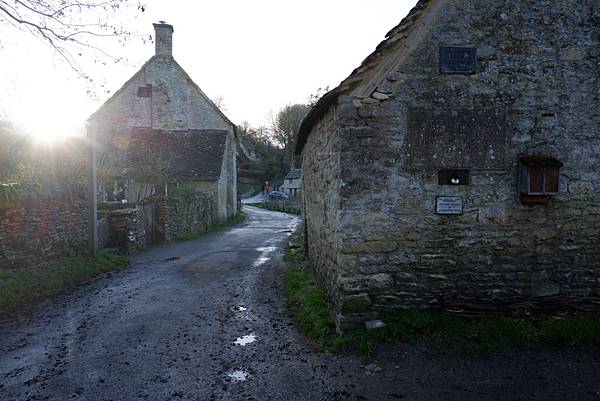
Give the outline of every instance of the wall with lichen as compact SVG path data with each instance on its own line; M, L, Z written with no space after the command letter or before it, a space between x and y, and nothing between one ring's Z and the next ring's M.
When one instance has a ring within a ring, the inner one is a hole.
M170 242L178 239L185 234L206 232L211 225L215 224L219 221L214 219L214 209L215 202L213 198L202 194L198 194L190 197L172 197L160 199L157 204L158 209L157 222L162 233L160 240Z
M341 156L341 184L323 182L320 191L339 193L339 230L330 232L339 248L337 265L319 262L319 257L313 256L319 270L338 273L329 275L327 288L338 288L332 295L340 326L378 316L382 310L401 307L431 307L461 303L499 303L548 297L600 297L600 114L598 62L600 55L597 45L600 17L591 0L577 2L488 0L479 2L448 1L437 19L407 58L395 68L367 99L348 96L338 99L337 114ZM477 141L493 141L494 132L502 136L490 156L479 152L458 156L453 162L432 136L429 146L414 135L416 114L423 121L445 116L473 115L466 149L478 149ZM517 189L518 161L521 155L553 156L565 164L560 173L560 193L545 204L523 205ZM478 47L476 75L440 75L439 50L441 45L465 45ZM448 167L469 169L470 185L450 186L437 184L442 158ZM464 214L453 216L436 214L437 196L451 196L463 199ZM486 124L477 113L502 120L484 139L477 136ZM316 235L309 219L309 240ZM320 150L306 146L305 154ZM319 191L318 185L305 190ZM314 128L311 137L319 135Z
M71 204L61 203L53 203L37 204L24 207L4 208L0 210L0 268L8 268L19 267L49 261L64 256L70 256L84 252L87 248L87 204L83 202L75 202Z
M309 260L314 266L318 267L317 274L326 287L332 303L335 303L335 296L339 291L337 284L339 275L338 252L339 239L338 234L338 216L340 204L339 198L340 184L340 143L336 121L336 112L333 108L315 127L312 134L308 139L302 157L302 163L304 175L304 190L303 194L305 229L305 246Z

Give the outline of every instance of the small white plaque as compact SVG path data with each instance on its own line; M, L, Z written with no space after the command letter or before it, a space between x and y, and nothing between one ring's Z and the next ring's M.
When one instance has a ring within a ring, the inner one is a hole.
M463 215L463 199L459 197L440 197L442 196L436 198L436 214L453 215Z

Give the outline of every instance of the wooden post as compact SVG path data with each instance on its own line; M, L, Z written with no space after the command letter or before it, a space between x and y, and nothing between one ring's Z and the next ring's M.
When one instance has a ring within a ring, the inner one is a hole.
M88 189L87 193L88 201L88 256L95 257L97 253L97 187L96 158L96 154L95 150L96 146L95 139L95 134L93 130L90 130L88 125L88 130L87 134L89 142L88 147Z

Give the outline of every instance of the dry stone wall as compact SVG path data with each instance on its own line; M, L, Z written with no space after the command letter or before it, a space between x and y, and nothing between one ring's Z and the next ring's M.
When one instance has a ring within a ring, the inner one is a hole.
M44 262L64 256L74 255L85 251L87 244L87 206L85 202L77 202L73 204L38 204L28 207L4 209L0 209L0 268L11 268Z
M115 247L127 253L135 253L146 248L146 230L143 209L140 207L127 207L123 208L101 212L102 216L108 220L109 234L107 244L108 247Z
M210 198L206 196L196 196L187 198L182 197L163 199L158 204L158 224L164 227L164 240L168 242L177 240L179 236L188 233L204 232L210 226L216 222L213 218L214 201Z

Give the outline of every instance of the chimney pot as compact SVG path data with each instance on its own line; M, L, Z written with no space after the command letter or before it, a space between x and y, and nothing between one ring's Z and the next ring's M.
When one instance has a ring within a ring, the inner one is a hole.
M153 24L155 31L155 52L156 56L163 56L172 57L172 42L173 26L165 23L164 21L160 21L160 23Z

